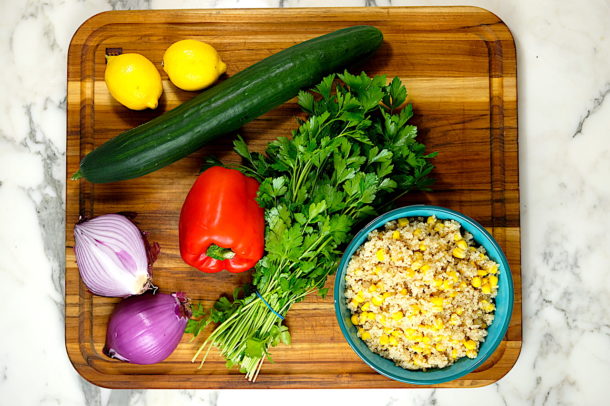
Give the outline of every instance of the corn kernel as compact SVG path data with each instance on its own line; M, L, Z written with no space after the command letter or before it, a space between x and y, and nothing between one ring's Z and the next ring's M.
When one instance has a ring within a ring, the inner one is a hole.
M377 249L376 256L377 260L382 261L385 259L385 254L383 250L384 249L379 249L378 251Z
M477 251L476 250L476 248L472 246L471 245L468 249L468 251L473 252Z
M391 257L391 261L396 262L400 262L404 259L403 258L402 256L396 256L392 255Z
M449 324L454 325L459 325L461 321L458 315L454 313L452 315L451 313Z
M454 232L453 239L456 242L460 240L462 240L462 236L460 232L459 231L455 233Z
M415 271L411 269L408 269L405 271L405 275L409 278L413 278L415 275Z
M394 293L392 292L384 292L382 296L383 298L384 299L385 299L394 295Z
M400 239L400 232L398 230L395 230L394 232L393 230L392 237L395 241L396 240Z
M419 270L422 272L426 272L430 270L431 269L430 265L426 264L425 264L421 266Z
M443 281L442 279L437 278L433 280L433 282L434 286L438 287L442 285Z
M442 290L449 290L453 288L453 284L448 280L445 280L441 286Z
M413 231L413 235L417 237L418 236L420 236L422 232L421 229L418 228Z
M368 312L368 319L371 320L376 320L376 316L375 313L371 312Z
M377 286L375 284L371 284L368 289L369 292L375 292L377 290Z
M417 270L422 267L423 263L419 260L417 260L413 262L410 269Z
M471 281L471 285L476 288L482 287L481 286L482 282L480 277L473 277Z
M401 320L404 316L403 312L402 311L398 311L394 313L393 312L392 317L391 315L392 319L396 321Z
M464 311L465 310L461 307L457 307L459 308L456 308L455 313L458 315L462 315Z
M492 274L496 274L498 271L498 266L495 264L493 264L488 270L489 273Z
M399 219L398 220L398 224L403 227L409 224L409 220L406 218L401 218Z
M371 338L371 336L370 332L366 331L364 331L361 336L361 337L363 340L367 340Z
M359 327L357 331L359 333L357 334L361 336L365 330L363 328Z
M489 284L487 283L486 283L482 285L481 290L483 294L491 294L491 288Z
M364 323L368 318L369 313L365 311L361 312L360 314L357 322L353 324L359 324L358 323L359 320L362 323ZM353 319L352 322L353 323Z
M399 337L401 336L401 332L399 330L395 330L391 332L391 335L398 338Z
M440 222L438 223L434 226L434 230L438 232L441 232L444 228L444 224Z
M423 243L422 242L419 246L419 250L421 251L425 251L427 249L427 245Z
M375 276L376 275L378 275L381 271L382 270L381 266L376 266L374 269Z
M350 303L351 306L354 307L358 307L358 305L359 303L354 300L351 300Z
M453 298L457 296L457 292L453 291L454 292L449 293L449 297Z
M444 325L443 321L439 318L438 317L434 319L434 321L433 325L435 329L439 330L443 328L444 326Z
M492 288L495 288L498 284L498 277L494 275L490 275L489 278L488 276L489 282Z
M363 312L364 311L368 311L370 307L370 302L367 302L363 304L361 308Z
M410 349L415 352L422 352L423 350L423 349L420 345L416 344L412 346L411 347Z
M377 320L383 325L386 323L386 319L385 315L382 314L377 316Z
M429 218L428 216L426 223L427 221L427 224L431 225L436 223L436 218L434 216L430 216Z
M423 254L420 252L414 252L413 256L414 256L415 259L419 261L423 261Z
M351 317L351 321L353 325L358 325L359 323L359 318L357 314L353 314Z
M380 306L383 302L383 298L379 296L374 296L371 301L376 306Z
M483 308L484 311L490 313L488 312L493 312L495 309L495 305L492 303L488 303L484 305Z
M464 289L468 286L467 285L465 282L461 282L459 285L459 288L463 290Z
M416 330L412 328L408 328L404 330L405 337L406 336L414 336L416 334Z
M379 339L379 343L382 345L387 345L389 342L389 338L386 334L382 335L381 336Z
M401 289L399 292L401 295L407 295L408 292L406 288Z
M384 327L383 329L384 333L389 335L390 333L391 335L392 329L393 328L388 327Z
M389 343L391 346L395 346L398 345L398 339L394 336L390 336L389 339Z
M441 297L432 297L430 300L431 303L435 306L443 306L443 298Z
M456 245L463 250L465 250L469 247L468 246L467 242L463 239L462 239L458 241L457 241Z
M444 351L446 348L442 343L438 343L435 345L435 349L440 352Z
M455 359L455 357L456 359L458 355L458 351L455 349L454 348L451 352L451 358Z
M421 306L420 308L419 304L412 304L410 305L411 311L415 312L419 312L421 310Z
M472 340L468 340L463 342L465 348L469 350L473 350L476 349L477 345L478 344L474 341Z
M459 248L455 248L454 250L453 248L452 255L455 257L459 259L464 259L466 255L465 251L464 250Z
M360 304L364 302L365 301L364 297L359 296L355 296L353 299L356 303Z
M485 270L478 270L477 273L478 276L482 276L483 277L487 275L489 273Z
M466 354L467 357L472 359L476 358L477 354L475 351L467 351Z
M422 338L421 342L425 344L429 344L431 342L431 338L427 336L426 336L422 337Z
M385 288L385 284L384 286L383 281L382 283L381 281L376 284L376 285L379 290L383 290Z
M447 275L449 278L454 280L457 281L458 277L457 272L454 270L448 270L447 273Z

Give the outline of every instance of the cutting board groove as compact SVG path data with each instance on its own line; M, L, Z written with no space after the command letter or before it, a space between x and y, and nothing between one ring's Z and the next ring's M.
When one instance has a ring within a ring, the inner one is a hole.
M196 176L203 156L212 154L227 162L237 162L237 156L231 152L231 136L220 139L198 152L152 174L129 181L99 185L69 179L86 153L124 130L143 123L191 98L194 94L178 90L168 80L160 65L164 50L175 41L186 38L202 39L218 49L231 75L265 57L304 40L351 25L370 24L383 30L385 41L374 57L351 70L400 77L407 86L421 140L430 151L439 151L433 174L437 181L432 192L410 194L403 204L424 203L449 207L475 218L493 234L507 255L515 286L515 305L507 335L491 358L470 375L436 387L475 387L493 383L507 373L516 362L521 346L521 291L516 70L516 57L513 37L499 18L485 10L473 7L374 8L117 11L98 14L85 22L73 37L68 54L66 256L66 346L71 361L82 376L101 386L117 388L380 388L413 387L380 376L359 360L343 339L335 319L331 298L311 297L293 307L286 320L293 334L293 344L273 349L274 363L266 363L255 384L246 382L236 370L227 370L218 354L212 354L202 369L189 362L199 343L186 335L175 352L164 363L148 366L131 365L108 359L102 354L107 320L117 299L92 296L80 281L73 250L73 226L80 216L92 216L121 211L138 211L137 221L163 249L154 269L154 280L163 292L182 291L209 306L220 295L249 280L249 273L206 275L190 268L181 261L178 249L177 221L181 205ZM130 112L111 98L104 83L105 49L118 47L145 55L159 68L165 88L157 111ZM290 134L299 111L294 99L245 126L238 132L259 152L272 139Z

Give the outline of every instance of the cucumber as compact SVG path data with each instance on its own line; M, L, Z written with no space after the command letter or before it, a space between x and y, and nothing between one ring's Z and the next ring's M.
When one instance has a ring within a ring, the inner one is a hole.
M296 96L299 90L317 85L325 75L342 70L350 64L359 61L373 53L382 43L383 35L377 28L370 26L355 26L336 31L298 44L260 61L160 116L148 122L120 134L92 151L82 159L79 170L73 175L72 179L84 178L94 183L104 183L125 180L139 177L166 166L199 149L219 136L236 130L243 125Z

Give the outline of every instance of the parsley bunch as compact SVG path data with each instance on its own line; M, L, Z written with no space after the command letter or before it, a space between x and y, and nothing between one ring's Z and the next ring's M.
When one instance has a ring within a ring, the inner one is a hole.
M428 176L433 167L429 159L437 154L425 154L425 146L416 141L417 128L407 123L413 114L411 104L402 107L408 94L398 77L387 84L385 75L372 78L363 73L358 76L346 73L326 77L312 92L300 92L297 103L309 116L289 138L281 137L269 144L264 154L250 152L244 140L240 138L234 144L235 151L243 158L242 172L259 180L258 202L265 210L266 228L265 255L256 265L251 286L234 293L233 299L221 298L207 316L198 321L191 321L187 331L196 335L210 321L220 323L202 345L193 360L207 347L202 364L212 346L218 347L230 367L238 365L249 380L255 380L265 358L269 356L269 349L281 342L290 344L290 334L280 318L269 309L260 296L280 315L285 315L293 304L315 291L323 297L328 291L324 286L328 276L335 272L343 247L352 237L351 232L354 226L376 214L376 210L391 200L415 188L426 190L432 181Z

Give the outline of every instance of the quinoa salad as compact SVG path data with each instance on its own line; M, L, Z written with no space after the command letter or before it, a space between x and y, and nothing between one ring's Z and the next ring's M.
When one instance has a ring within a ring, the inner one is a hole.
M367 240L350 259L346 274L346 298L352 322L358 329L358 335L372 351L392 361L403 369L416 370L447 367L462 357L475 358L487 334L487 328L493 321L495 308L494 299L497 295L499 267L497 263L489 259L484 248L476 245L471 234L461 232L460 224L454 220L439 220L434 217L422 218L404 218L386 223L384 228L372 231Z

